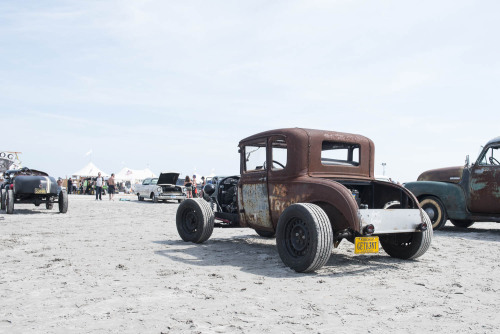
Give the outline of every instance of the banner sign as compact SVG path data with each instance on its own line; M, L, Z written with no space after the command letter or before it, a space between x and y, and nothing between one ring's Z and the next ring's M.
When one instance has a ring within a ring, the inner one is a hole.
M16 169L20 168L21 164L21 161L20 161L18 156L21 152L0 151L0 173L2 173L10 169Z

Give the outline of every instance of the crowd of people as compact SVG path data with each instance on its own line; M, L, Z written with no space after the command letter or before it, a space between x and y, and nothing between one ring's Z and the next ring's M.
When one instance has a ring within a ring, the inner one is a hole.
M206 184L206 180L204 176L201 177L201 181L199 185L196 179L196 175L193 175L191 179L187 174L184 181L184 185L186 189L186 192L187 198L199 197L203 197L202 191L203 193L203 189ZM200 188L200 190L197 189Z

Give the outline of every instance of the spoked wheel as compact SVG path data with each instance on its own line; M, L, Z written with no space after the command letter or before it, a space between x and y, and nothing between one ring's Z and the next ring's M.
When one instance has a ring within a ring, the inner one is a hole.
M272 231L261 230L255 229L256 233L260 236L268 238L274 238L276 236L276 232Z
M473 225L476 222L469 220L450 220L453 225L460 228L467 228Z
M62 213L66 213L68 209L68 195L66 191L65 190L61 190L58 197L59 212Z
M420 205L425 212L426 212L430 219L434 230L438 230L446 224L447 217L445 208L442 202L436 197L432 196L428 196L423 198L420 202Z
M380 236L380 242L386 253L393 257L403 259L414 259L423 255L429 249L433 235L433 229L429 218L424 212L423 214L424 221L427 223L427 230L419 232L389 234Z
M322 267L329 260L333 245L333 236L331 224L329 219L325 212L319 206L308 203L298 203L290 206L284 210L279 219L276 234L276 241L279 254L285 265L298 272L309 272L314 271Z
M214 215L208 203L202 199L186 199L178 207L176 215L176 222L177 230L181 238L185 241L190 241L196 243L202 243L210 238L214 227Z
M6 201L5 199L6 205L6 213L9 214L13 214L14 210L14 194L12 189L8 189L6 193Z

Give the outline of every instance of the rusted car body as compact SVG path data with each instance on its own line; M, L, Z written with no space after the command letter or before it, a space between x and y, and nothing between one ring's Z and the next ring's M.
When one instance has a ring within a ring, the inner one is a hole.
M328 245L321 251L322 263L301 262L309 244L313 244L318 240L336 247L344 239L353 242L364 236L377 236L385 250L392 256L403 258L415 258L424 254L431 242L432 228L427 228L428 217L420 208L418 202L411 192L397 184L376 180L374 176L374 143L364 136L337 132L296 128L290 128L263 132L241 140L239 146L241 176L230 177L226 187L223 180L217 195L217 208L227 207L231 210L218 210L213 214L214 226L229 227L249 227L255 229L262 236L277 236L278 250L284 263L297 271L312 271L322 266L330 256ZM177 212L178 232L185 241L203 242L206 234L201 239L188 237L186 226L189 219L186 214L192 207L183 211L182 205L191 205L182 203ZM197 224L192 220L191 227Z
M471 165L467 162L465 166L443 168L426 171L419 176L416 182L405 183L405 187L413 192L420 202L424 210L428 213L435 229L442 228L448 219L458 227L470 227L475 221L490 222L500 222L500 136L491 140L486 144L475 162Z

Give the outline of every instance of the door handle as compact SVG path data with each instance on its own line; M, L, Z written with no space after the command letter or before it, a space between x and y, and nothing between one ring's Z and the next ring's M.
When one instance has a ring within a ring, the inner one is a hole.
M267 177L261 177L263 178L259 178L258 181L266 181L267 179Z

